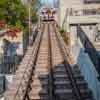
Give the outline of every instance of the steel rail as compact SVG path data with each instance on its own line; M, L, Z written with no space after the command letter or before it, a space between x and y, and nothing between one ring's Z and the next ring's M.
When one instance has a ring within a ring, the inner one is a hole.
M39 41L36 49L36 53L32 53L36 55L32 55L32 60L34 58L32 66L33 66L33 69L30 71L31 75L30 73L30 78L27 86L25 95L23 99L23 100L27 100L28 99L29 100L30 100L29 96L28 95L29 89L31 84L30 84L32 80L33 73L34 69L34 67L36 64L39 51L41 43L43 36L45 25L44 23L41 34L40 35ZM38 36L37 35L37 37L38 37ZM36 46L36 45L35 44L35 46ZM26 99L26 98L27 98L27 99Z
M46 46L47 50L47 53L48 51L47 55L46 55L48 60L47 61L47 68L49 72L48 77L48 94L49 100L53 100L52 93L52 79L51 70L52 66L51 68L52 65L51 56L52 58L51 53L51 46L49 34L50 30L49 29L49 24L46 22L44 22L45 26L46 26L45 29L45 33L43 31L42 37L44 39L42 39L41 40L41 45L39 49L38 48L39 52L37 54L37 58L40 56L41 55L39 55L41 51L41 46L43 48L44 45L42 43L46 41L42 40L45 39L43 36L45 36L43 34L46 34L46 36L47 42L46 40L47 44L47 48ZM36 59L35 63L39 63L38 62ZM29 98L28 100L30 100ZM33 79L33 81L34 81L34 80ZM42 84L41 83L41 85L42 85ZM40 95L40 97L41 97L41 96Z
M31 81L32 73L33 73L34 66L37 58L36 58L38 53L38 50L40 46L41 40L42 39L42 34L44 30L44 25L43 25L43 30L42 30L41 34L38 34L39 36L37 36L37 39L36 42L34 43L35 48L33 49L32 55L31 55L31 59L30 60L32 60L33 63L32 63L32 69L30 70L30 76L29 77L28 83L26 87L26 91L25 91L26 92L25 95L24 95L22 100L25 100L29 96L27 95L28 89L29 88L30 82ZM28 64L28 66L30 65ZM36 56L34 57L34 56ZM34 58L34 59L33 58ZM32 59L33 59L33 60ZM30 62L30 61L29 62ZM29 98L28 99L29 99ZM16 100L16 99L15 100Z
M67 59L68 57L66 51L66 47L63 46L65 46L63 40L61 39L60 32L59 34L56 30L55 24L54 26L53 24L54 28L53 27L55 35L56 36L56 40L57 40L59 45L58 45L62 54L62 55L64 59L65 69L66 67L66 72L68 75L71 82L72 87L75 97L76 100L84 100L81 95L80 90L78 86L75 78L74 77L73 72L71 68L71 66L68 61Z
M31 51L32 51L31 53L30 50L29 50L28 54L27 53L25 57L27 58L28 56L32 56L27 60L30 60L26 62L28 62L25 66L28 66L26 67L25 68L23 67L24 68L24 72L22 71L24 73L19 73L23 75L20 76L22 76L20 80L16 80L16 76L18 73L15 75L15 79L18 83L17 82L17 86L15 85L10 88L12 89L7 90L7 92L5 94L5 100L25 100L25 98L24 98L26 94L27 88L28 85L29 87L28 82L30 82L31 77L30 79L30 77L32 73L33 68L34 70L35 58L38 50L38 46L39 47L42 36L42 33L38 34L38 37L36 39ZM15 89L18 91L14 91L12 90L16 88L17 88L19 89ZM21 63L20 66L21 67L25 65L21 65L24 63ZM31 72L27 74L27 71ZM14 92L14 94L9 94L13 92ZM22 62L25 60L24 57ZM28 55L29 53L31 55ZM44 25L43 26L44 28Z
M50 72L49 77L49 88L50 100L55 100L54 98L54 94L53 96L54 92L53 89L54 91L53 80L53 71L52 66L53 68L52 59L52 46L51 42L50 29L49 22L48 24L48 43L49 43L48 47L48 51L49 63L48 68L49 66L49 74Z

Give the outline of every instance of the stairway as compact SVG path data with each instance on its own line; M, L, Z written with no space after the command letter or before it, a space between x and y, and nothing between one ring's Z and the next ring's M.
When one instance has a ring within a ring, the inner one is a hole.
M88 85L85 80L83 75L82 75L80 70L78 66L77 65L73 67L73 73L76 80L77 86L79 87L81 95L83 99L84 100L93 100L93 95L89 88L88 89Z
M54 85L55 89L54 92L56 100L58 100L59 97L59 100L74 100L74 96L72 90L72 86L71 86L69 78L67 74L66 75L66 70L64 64L60 64L62 65L57 65L54 70Z

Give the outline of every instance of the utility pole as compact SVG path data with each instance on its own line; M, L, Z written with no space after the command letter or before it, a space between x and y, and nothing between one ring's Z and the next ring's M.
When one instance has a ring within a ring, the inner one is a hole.
M31 0L29 0L28 7L29 5L29 19L28 17L29 21L29 44L30 42L31 29Z

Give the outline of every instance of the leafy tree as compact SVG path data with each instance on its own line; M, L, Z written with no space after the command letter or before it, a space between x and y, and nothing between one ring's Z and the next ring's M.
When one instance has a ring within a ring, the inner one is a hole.
M25 19L28 14L26 7L22 4L21 0L0 0L0 20L5 20L8 24L15 25L16 25L16 21L20 21L19 20L22 22L24 21L22 20L26 20Z
M20 0L0 0L0 20L4 20L9 24L7 25L15 26L17 25L15 24L20 22L20 25L19 26L23 25L23 27L26 27L27 26L25 22L26 19L28 19L28 8L27 10L28 6L29 5L23 5L22 1ZM37 12L40 6L40 4L39 0L32 0L31 4L31 8L32 22L37 22L38 18L37 16Z
M33 23L36 23L38 20L38 11L42 5L41 4L40 0L31 0L30 4L31 2L31 18Z

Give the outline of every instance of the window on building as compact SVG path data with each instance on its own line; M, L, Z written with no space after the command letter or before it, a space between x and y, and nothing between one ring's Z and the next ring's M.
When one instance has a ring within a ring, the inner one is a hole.
M88 4L91 3L100 3L100 0L84 0L83 2L87 4L88 2Z
M100 30L98 30L95 36L95 40L96 42L100 42Z

